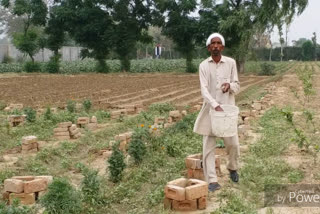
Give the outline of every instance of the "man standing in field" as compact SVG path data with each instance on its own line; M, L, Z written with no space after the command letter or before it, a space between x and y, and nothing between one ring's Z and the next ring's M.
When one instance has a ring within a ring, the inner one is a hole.
M215 122L210 120L209 110L213 109L217 111L224 111L219 104L224 104L235 105L235 94L239 92L240 86L238 78L236 63L234 59L221 55L221 53L224 49L225 43L223 36L217 33L213 33L208 38L206 42L207 48L211 55L211 56L202 62L199 66L199 72L201 92L204 102L201 110L194 125L194 132L203 135L203 160L202 160L205 179L209 184L209 191L212 192L221 188L221 187L218 183L215 167L215 157L216 137L212 135L211 124ZM239 146L238 135L234 135L236 136L223 138L229 158L227 167L230 173L230 177L233 182L238 182L239 178L237 171L238 167L238 160L240 153Z

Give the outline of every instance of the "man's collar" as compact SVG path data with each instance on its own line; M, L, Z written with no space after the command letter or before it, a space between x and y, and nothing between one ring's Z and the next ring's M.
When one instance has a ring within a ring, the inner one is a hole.
M222 62L226 62L226 60L225 56L221 55L221 59L220 59L219 63ZM214 62L214 61L211 56L208 58L209 63L210 62Z

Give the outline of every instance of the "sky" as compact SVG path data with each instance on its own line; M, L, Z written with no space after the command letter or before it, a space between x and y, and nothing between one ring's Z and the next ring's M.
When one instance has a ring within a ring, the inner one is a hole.
M320 44L320 0L309 0L308 4L306 8L303 13L299 16L295 16L293 21L291 25L290 26L288 36L288 44L290 45L292 44L292 40L297 40L300 38L306 38L311 40L312 35L313 37L313 32L316 32L317 38L317 43ZM276 28L272 36L272 42L279 42L278 30Z

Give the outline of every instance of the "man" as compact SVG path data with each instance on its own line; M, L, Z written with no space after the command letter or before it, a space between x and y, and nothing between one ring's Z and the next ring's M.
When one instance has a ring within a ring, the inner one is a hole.
M199 67L199 71L201 92L204 102L201 110L194 125L194 132L203 135L203 159L202 159L204 175L206 180L209 184L209 191L212 192L221 188L221 187L218 183L215 167L215 157L216 137L212 135L211 124L215 122L211 120L209 114L210 109L213 109L217 111L224 111L219 104L226 104L235 105L235 94L239 92L240 86L238 78L236 63L234 59L221 55L221 53L224 49L225 43L223 36L217 33L213 33L208 38L206 42L207 48L211 55L211 56L202 62ZM238 138L238 135L234 135L236 136L223 138L229 158L227 167L230 173L230 177L233 182L238 182L239 178L237 171L238 167L238 159L240 154Z

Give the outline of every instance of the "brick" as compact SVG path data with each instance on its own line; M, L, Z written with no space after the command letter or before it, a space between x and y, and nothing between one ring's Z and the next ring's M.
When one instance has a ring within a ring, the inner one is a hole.
M26 137L22 137L22 144L28 144L33 143L38 141L37 137L35 136L24 136Z
M21 193L19 194L15 193L11 193L9 197L9 202L11 205L14 199L19 199L21 204L24 205L28 205L35 204L35 193Z
M119 147L120 150L125 152L127 149L127 145L128 147L127 142L128 141L124 140L120 142Z
M8 192L3 192L2 194L2 198L7 204L9 201L9 197L10 193Z
M194 169L189 168L188 170L187 168L187 178L193 178L193 173Z
M34 145L32 144L23 144L21 145L22 151L28 151L34 149Z
M200 180L194 179L189 179L187 186L188 187L185 187L186 200L191 200L196 199L201 197L209 195L208 194L208 183Z
M129 138L130 140L133 134L133 132L132 131L124 133L124 136L125 134L127 141Z
M173 118L172 117L168 117L167 122L168 124L169 122L169 124L173 122Z
M69 136L69 131L64 131L66 132L56 132L55 131L54 136Z
M120 135L117 135L113 138L117 141L125 141L127 138L125 134L118 134Z
M174 110L176 111L171 111L169 112L169 116L173 118L181 118L181 114L180 114L179 110Z
M22 193L24 190L24 182L20 180L14 179L5 179L4 184L4 191L9 192L18 193Z
M260 102L254 102L252 106L253 108L254 109L258 111L262 109L262 106Z
M74 139L77 139L81 137L82 135L80 131L79 133L78 133L71 137Z
M92 116L90 119L90 123L97 123L98 122L96 116Z
M69 131L68 127L63 127L65 128L55 128L52 130L56 133L57 132L65 132Z
M193 177L192 178L201 180L205 180L203 169L194 169L193 172Z
M187 184L188 180L185 178L181 178L168 182L166 186L165 187L165 196L170 199L173 199L179 201L185 200L185 187Z
M35 179L31 181L25 181L24 184L24 193L32 193L46 190L47 188L47 181L44 179Z
M56 136L54 137L58 140L69 140L70 138L70 136Z
M92 131L97 129L97 123L90 123L86 125L88 129Z
M186 110L182 110L184 111L181 111L182 116L185 117L187 115L187 111Z
M203 196L205 197L202 197L198 199L197 200L198 209L201 210L206 209L207 203L207 196Z
M36 176L35 179L40 179L44 180L47 184L47 185L51 184L53 180L53 176Z
M38 149L36 148L32 148L34 149L26 150L25 150L20 151L24 154L30 153L34 153L38 152Z
M197 210L197 200L187 200L179 201L173 200L172 205L172 209L176 211L193 211Z
M77 128L76 124L72 124L68 129L70 132L76 130Z
M89 117L79 117L77 120L77 124L79 124L83 125L84 124L88 124L90 120Z
M203 154L197 154L193 155L189 155L185 160L186 167L192 169L201 169L202 155Z
M35 179L35 176L13 176L12 179L15 179L23 181L30 181Z
M42 198L47 192L47 190L43 191L41 191L36 193L36 200L38 200Z
M72 124L72 122L61 122L63 123L59 123L58 126L60 128L70 127Z
M250 111L241 111L240 114L241 117L249 117L250 115Z
M164 203L164 209L168 209L171 210L172 208L172 201L174 200L165 197L163 201Z
M107 159L111 157L112 153L112 151L104 151L106 152L102 152L104 153L102 154L104 159Z
M244 120L244 124L247 125L249 125L250 117L246 117Z
M155 119L154 123L157 124L164 124L165 120L165 118L163 117L155 117Z
M80 133L80 129L76 128L75 130L69 131L70 135L74 136L75 135L79 133Z

